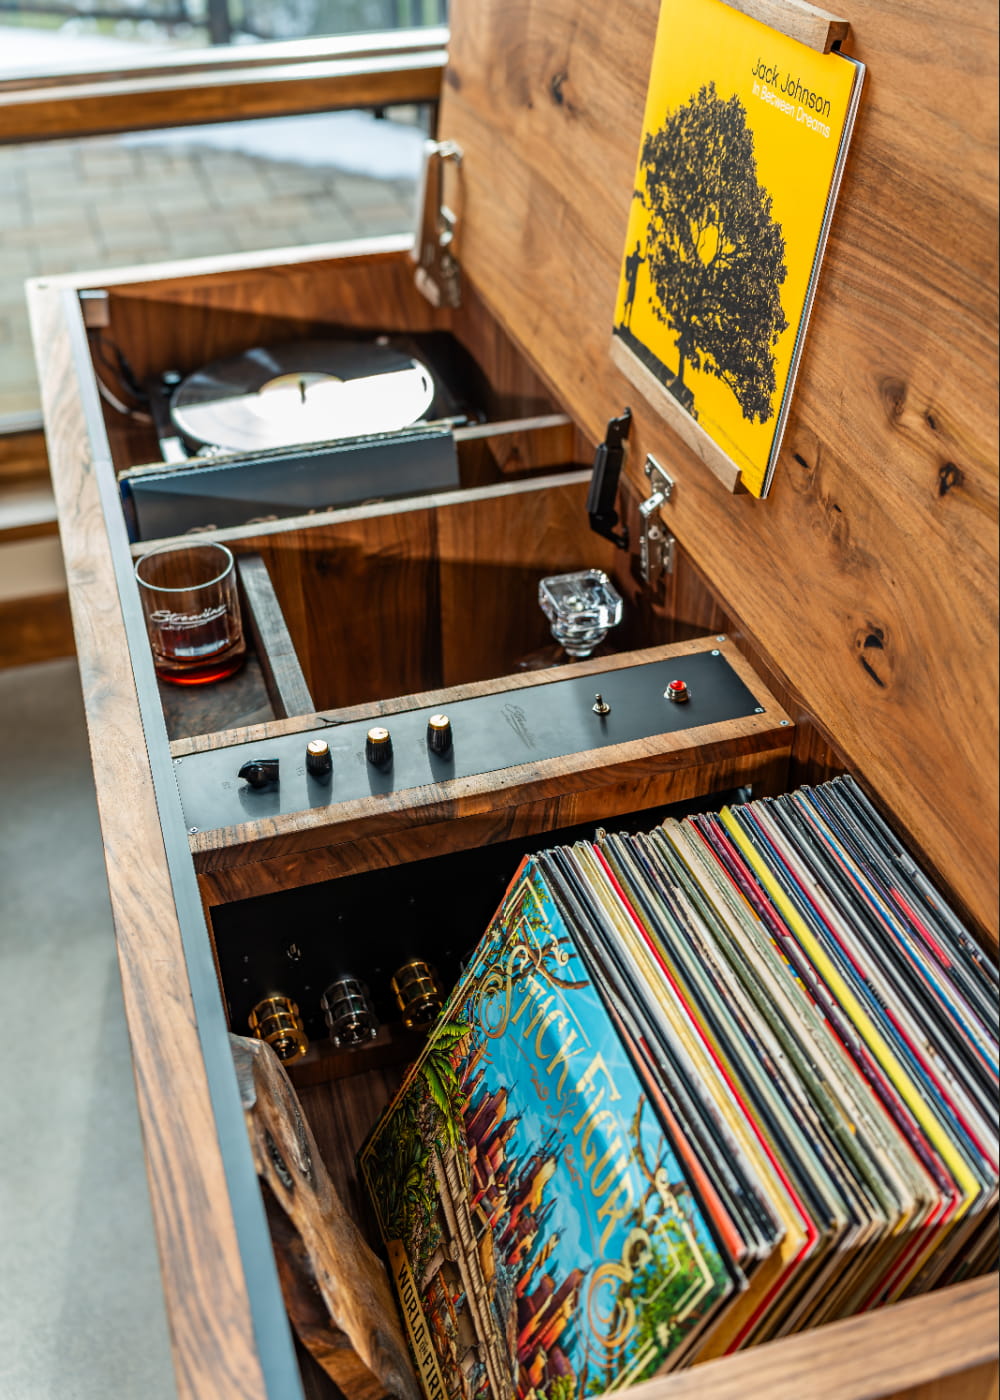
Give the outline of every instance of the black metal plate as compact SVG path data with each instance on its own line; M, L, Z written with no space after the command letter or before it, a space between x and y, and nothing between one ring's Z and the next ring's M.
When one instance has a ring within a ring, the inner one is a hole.
M413 710L386 717L325 726L256 743L235 745L175 760L175 773L189 831L206 831L429 785L449 779L468 777L731 720L763 711L761 705L719 651L708 650L685 656ZM388 770L377 770L364 759L367 729L381 722L391 730L394 762ZM278 758L281 778L279 786L255 791L236 775L247 759ZM443 709L449 714L455 739L451 754L443 758L428 751L425 732L429 715ZM318 781L305 772L305 750L309 739L326 738L334 761L331 780ZM676 677L686 682L691 698L682 705L664 699L665 686ZM593 713L595 691L600 691L612 710L603 718Z

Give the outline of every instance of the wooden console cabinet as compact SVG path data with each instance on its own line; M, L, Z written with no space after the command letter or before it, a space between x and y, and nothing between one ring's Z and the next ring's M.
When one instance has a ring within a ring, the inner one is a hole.
M729 492L681 445L608 359L612 313L656 15L656 0L562 0L551 6L456 2L438 133L462 146L458 209L463 305L435 310L415 289L405 240L312 248L33 283L30 294L51 461L82 674L153 1204L180 1394L210 1400L295 1400L302 1384L282 1304L232 1067L210 929L241 901L297 900L272 907L335 926L336 881L751 782L763 792L849 770L858 776L992 947L996 945L997 566L995 11L985 0L902 9L883 0L857 0L848 46L870 70L775 485L766 502ZM512 790L425 791L418 811L354 810L349 820L255 823L209 836L186 827L174 767L199 750L311 727L315 715L283 714L252 688L163 707L142 630L116 472L155 459L155 441L101 403L79 292L107 290L108 331L140 376L339 326L453 331L486 371L496 421L536 420L481 455L467 451L456 491L213 532L241 555L263 558L317 714L340 720L389 712L398 696L463 697L491 687L546 636L532 593L540 575L591 565L607 569L626 599L622 649L680 648L709 633L761 691L766 723L708 736L696 752L650 741L589 774L571 764L520 778ZM996 1279L982 1279L640 1386L635 1400L996 1400ZM384 1054L362 1073L312 1062L298 1072L303 1102L346 1200L355 1200L351 1156L399 1074ZM590 531L585 506L589 464L608 420L629 404L634 418L620 503L634 546L625 553ZM647 452L677 481L662 520L679 541L674 570L644 584L635 554Z

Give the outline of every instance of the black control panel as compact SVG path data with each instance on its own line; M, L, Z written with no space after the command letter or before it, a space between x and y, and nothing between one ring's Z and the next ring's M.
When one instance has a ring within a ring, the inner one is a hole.
M718 649L562 680L553 680L373 719L338 724L332 721L309 731L204 752L175 760L175 774L188 829L196 833L374 796L388 795L453 779L481 775L762 713L761 705ZM323 763L317 766L316 753L326 745Z

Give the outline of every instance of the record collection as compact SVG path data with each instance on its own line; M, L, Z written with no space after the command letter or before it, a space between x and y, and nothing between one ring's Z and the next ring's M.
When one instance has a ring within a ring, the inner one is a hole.
M537 854L522 863L493 922L396 1097L362 1149L360 1164L385 1242L417 1366L428 1396L563 1400L595 1394L994 1269L998 1236L998 972L850 778L813 788L676 821L643 835L610 835Z

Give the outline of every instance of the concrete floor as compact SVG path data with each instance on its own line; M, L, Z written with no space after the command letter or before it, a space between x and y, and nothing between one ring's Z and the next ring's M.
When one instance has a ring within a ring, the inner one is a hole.
M176 1395L169 1353L77 668L73 660L0 671L0 1022L4 1044L0 1065L0 1398L8 1400L162 1400Z

